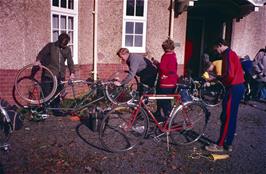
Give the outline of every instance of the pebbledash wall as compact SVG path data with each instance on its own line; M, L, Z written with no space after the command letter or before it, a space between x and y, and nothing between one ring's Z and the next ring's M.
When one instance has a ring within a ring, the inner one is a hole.
M242 19L238 22L235 19L233 22L232 38L231 47L240 55L238 56L243 56L248 55L253 59L259 50L260 49L266 47L266 6L264 5L264 6L259 8L259 11L254 11L252 12L247 16Z
M46 43L51 41L51 5L49 0L25 0L21 1L14 0L0 1L0 97L5 99L14 104L12 97L12 88L17 71L24 66L35 61L36 56L40 50ZM98 33L97 45L98 47L97 53L98 57L98 78L106 78L109 74L127 68L121 65L116 55L116 51L121 47L122 43L123 2L123 0L103 0L98 2ZM94 0L78 0L78 62L75 66L77 78L84 79L91 75L93 67L93 14ZM266 8L250 15L246 17L239 22L234 22L232 40L232 46L238 53L254 55L257 50L265 43L265 35L260 34L265 32L265 14ZM151 56L159 60L163 52L160 44L168 37L169 31L169 10L170 0L156 1L158 0L149 0L148 4L146 46L146 51L149 51ZM177 54L179 66L178 71L179 75L183 73L184 48L185 43L186 31L187 12L185 12L174 19L174 32L173 40L179 45L175 50ZM252 21L258 22L258 18L262 18L260 25L261 29L257 29L257 25L252 25ZM241 35L245 32L245 36ZM253 40L252 38L258 38Z

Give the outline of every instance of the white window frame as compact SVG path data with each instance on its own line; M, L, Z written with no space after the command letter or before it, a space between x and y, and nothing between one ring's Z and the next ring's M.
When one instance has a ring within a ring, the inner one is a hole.
M122 47L128 48L130 52L139 53L145 53L146 49L146 40L147 22L147 10L148 0L144 0L144 6L143 17L135 16L128 16L126 15L127 5L127 0L124 0L123 13L123 19L122 36ZM142 43L142 47L131 47L125 46L125 42L126 26L126 22L138 22L143 23L143 34Z
M72 55L74 63L74 64L78 64L78 0L74 0L74 9L63 8L59 7L53 6L53 0L51 0L51 36L51 41L53 41L53 15L57 15L61 16L62 15L70 17L73 17L73 50ZM60 21L61 20L59 17L59 31L63 31L61 30ZM68 27L68 20L66 20L66 24ZM65 2L67 2L66 7L68 7L68 0ZM59 4L61 4L61 0L59 0Z

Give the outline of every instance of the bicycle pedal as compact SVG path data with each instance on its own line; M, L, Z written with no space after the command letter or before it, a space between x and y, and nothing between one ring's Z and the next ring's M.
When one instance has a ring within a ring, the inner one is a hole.
M154 142L159 143L161 142L161 138L159 137L162 135L157 135L159 136L154 136L153 139Z

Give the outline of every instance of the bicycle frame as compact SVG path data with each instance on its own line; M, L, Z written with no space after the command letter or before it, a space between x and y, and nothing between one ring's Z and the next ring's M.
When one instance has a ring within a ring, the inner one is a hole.
M182 105L181 96L178 94L170 94L166 95L158 94L146 94L142 95L138 103L136 108L132 114L131 113L131 118L129 123L127 123L127 127L130 128L131 128L137 116L137 115L141 110L142 107L148 114L148 117L152 117L151 118L156 125L160 130L161 131L165 133L172 131L176 131L181 130L181 126L178 126L178 127L174 129L170 129L168 128L168 124L170 120L173 115ZM155 117L151 111L150 111L145 102L146 102L147 98L149 100L163 100L170 99L174 100L175 103L172 109L168 118L164 123L162 126L159 122ZM187 116L186 121L188 118Z
M71 112L73 113L80 112L90 106L104 99L105 97L105 95L103 94L99 96L95 97L97 98L92 100L93 101L87 102L86 98L87 99L93 96L96 92L98 95L97 90L102 87L101 84L99 84L92 82L88 82L84 80L75 80L73 81L63 81L59 82L62 84L66 84L71 87L72 92L73 96L74 103L71 104L70 107L66 107L54 108L48 106L58 97L64 93L67 87L65 86L58 92L49 100L46 102L42 104L40 104L40 106L44 106L45 109L49 111L60 109L63 111ZM75 84L76 84L79 83L86 84L91 86L91 90L90 90L85 94L81 96L80 101L79 103L77 100L80 99L76 97L76 92L74 88Z

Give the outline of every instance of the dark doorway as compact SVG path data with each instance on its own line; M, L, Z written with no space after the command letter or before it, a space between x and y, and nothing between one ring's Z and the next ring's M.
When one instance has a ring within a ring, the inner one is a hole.
M230 46L232 29L232 20L235 18L240 18L244 15L242 7L246 7L250 3L245 0L201 0L195 2L194 6L187 8L188 15L187 18L187 32L186 36L187 40L192 42L192 55L189 62L185 60L185 67L190 67L192 71L192 76L197 77L201 76L201 55L205 52L210 52L212 44L217 38L224 38ZM212 59L218 59L220 58L214 57L209 58ZM186 60L186 54L185 57Z
M188 63L187 68L189 73L194 77L198 75L199 74L200 66L200 56L202 53L202 44L204 41L204 29L205 23L204 18L196 17L190 17L188 21L187 22L187 33L186 42L191 42L192 46L192 52L191 57L187 58L188 60L185 62Z

